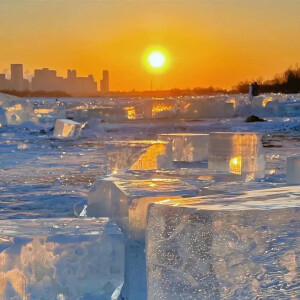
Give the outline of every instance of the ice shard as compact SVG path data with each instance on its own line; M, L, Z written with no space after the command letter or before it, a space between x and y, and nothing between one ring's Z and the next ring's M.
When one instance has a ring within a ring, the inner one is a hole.
M79 136L84 125L80 123L71 120L65 119L57 119L55 125L53 136L56 138L66 138L77 137Z
M0 127L4 126L2 125L7 125L7 120L5 111L0 105Z
M0 221L0 299L94 299L109 300L116 289L122 284L124 277L124 244L123 235L117 226L107 218L97 219L24 219Z
M138 141L121 141L112 143L107 146L107 152L106 152L108 164L108 170L115 174L121 170L144 170L167 169L172 169L172 150L170 142L162 141L140 140Z
M226 197L218 195L209 197L199 197L188 199L168 200L150 205L147 226L147 260L148 300L162 299L166 300L181 299L201 300L212 299L296 299L299 294L300 278L299 274L300 224L300 188L283 187L266 190L252 191L236 197Z
M131 175L124 175L116 178L112 177L97 180L92 187L88 196L88 206L87 213L89 217L110 216L119 226L125 235L125 282L122 291L122 295L123 299L134 300L146 299L146 273L145 250L145 230L148 204L173 197L190 197L198 195L199 190L177 179L163 178L139 180L134 180Z
M225 172L243 175L247 176L250 179L264 177L265 171L265 156L261 140L262 136L260 134L244 132L245 133L223 132L210 133L209 140L209 156L208 167L213 172Z
M299 154L297 155L293 155L287 158L287 184L300 184L300 156Z
M168 134L161 134L158 136L159 140L166 140L172 142L172 153L173 161L186 162L193 162L207 160L208 158L208 154L209 136L208 134L188 133L172 133Z

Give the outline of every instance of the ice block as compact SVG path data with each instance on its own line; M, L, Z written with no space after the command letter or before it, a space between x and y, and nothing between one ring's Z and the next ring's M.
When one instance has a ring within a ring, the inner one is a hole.
M190 105L187 107L186 111L186 115L190 117L196 118L229 118L234 116L235 109L234 108L234 104L221 101L223 102L218 101L214 101L211 99L207 101L203 100L198 100L190 101Z
M260 178L264 177L265 169L265 156L261 140L262 136L260 134L247 132L243 133L225 132L216 132L210 133L209 140L209 156L208 167L213 172L226 172L248 176L248 179Z
M297 155L293 155L287 158L287 184L300 184L300 156L299 154Z
M172 153L173 161L178 161L191 162L207 160L208 158L208 152L209 136L208 134L188 133L172 133L168 134L161 134L158 136L159 140L164 140L172 142Z
M1 106L5 111L7 124L10 125L18 125L26 122L37 123L38 123L38 119L35 113L34 112L33 106L29 100L26 100L22 99L18 100L14 99L16 100L9 100L1 102L0 100L0 104Z
M99 118L106 121L111 122L123 121L127 119L127 112L122 108L124 107L99 107L101 108L96 108L88 109L88 117L91 118Z
M131 238L138 239L143 239L146 222L146 214L149 203L160 201L175 196L191 197L199 195L199 190L193 186L178 179L174 178L157 178L140 180L138 179L133 179L132 175L128 174L121 176L113 176L96 180L89 192L88 197L88 204L87 213L89 217L111 217Z
M145 250L145 232L147 209L149 204L157 201L161 201L165 199L179 196L183 197L188 196L190 197L198 195L198 190L188 184L175 179L154 179L136 180L132 179L132 175L124 175L117 178L112 177L97 180L92 187L88 196L88 207L87 212L88 216L110 216L120 227L125 235L125 281L122 290L122 298L128 300L137 300L146 299L147 295L146 290L146 273Z
M123 235L118 227L107 218L97 219L85 219L24 219L0 221L0 299L93 299L110 300L111 296L124 280L124 242Z
M164 141L154 141L140 140L138 141L121 141L112 143L107 146L107 150L106 152L108 164L108 171L115 173L119 172L121 170L143 170L166 169L172 169L172 152L171 143Z
M236 197L226 197L218 195L207 197L199 197L188 199L168 200L150 205L147 224L147 260L148 300L162 299L166 300L181 299L201 300L212 299L297 299L299 292L300 278L299 274L300 224L300 188L283 187L256 191L251 191Z
M64 138L77 137L79 136L84 125L80 123L71 120L65 119L57 119L55 125L53 136L56 138Z

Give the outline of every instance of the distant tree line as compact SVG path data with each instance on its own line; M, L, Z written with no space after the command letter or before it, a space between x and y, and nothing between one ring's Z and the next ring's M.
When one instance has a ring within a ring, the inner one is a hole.
M224 89L217 88L211 87L206 88L196 87L197 88L189 89L179 89L175 88L170 90L163 90L141 91L134 91L136 90L128 91L122 91L110 92L107 94L103 94L100 96L117 97L151 97L171 97L201 95L211 95L228 93L228 91Z
M70 97L72 96L62 91L31 91L27 90L25 91L7 90L0 90L1 93L4 93L20 97Z
M294 93L300 93L300 67L297 66L292 68L292 67L287 70L282 74L276 75L273 79L269 80L265 80L260 79L256 80L259 84L261 93L287 93L285 94ZM237 93L248 93L250 81L243 81L238 84L234 89Z

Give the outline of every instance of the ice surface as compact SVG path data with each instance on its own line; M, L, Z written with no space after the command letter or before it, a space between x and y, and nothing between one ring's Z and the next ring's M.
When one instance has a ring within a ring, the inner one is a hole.
M158 136L159 140L166 140L172 142L172 153L173 161L179 161L192 162L206 160L208 159L208 152L209 136L208 134L188 133L172 133L168 134L161 134Z
M123 236L118 227L106 218L98 219L24 219L0 221L0 299L30 299L34 300L49 299L96 299L109 300L114 291L121 285L124 278L124 243Z
M293 155L289 157L287 159L287 184L300 184L300 155Z
M40 133L40 129L26 130L22 127L6 126L0 129L0 194L1 210L0 219L44 217L64 217L73 215L73 205L80 201L85 204L87 192L95 177L104 175L107 161L104 153L108 140L131 140L143 138L156 139L158 134L164 132L184 132L233 131L256 131L268 136L268 142L265 149L267 154L266 177L258 182L252 181L244 185L240 182L233 187L233 183L220 183L219 181L235 180L244 176L233 173L224 174L207 172L203 169L195 169L194 164L184 163L188 168L182 169L162 170L145 171L141 170L129 172L140 178L142 172L151 173L150 180L153 174L158 174L162 177L181 179L192 184L197 183L201 194L202 181L214 191L235 191L239 187L238 194L248 188L270 185L268 181L285 183L286 178L285 169L287 156L299 152L299 139L298 132L300 121L296 118L270 118L269 122L257 123L244 123L244 117L224 120L178 121L170 120L125 122L113 124L107 124L93 119L82 138L63 143L49 138L45 135ZM68 110L77 109L81 106L85 109L92 106L107 105L118 106L124 101L128 107L134 107L137 102L144 104L143 99L78 99L74 98L64 100L68 105ZM143 274L142 254L143 248L140 241L130 240L127 244L127 253L131 259L131 265L140 265L141 268L132 268L135 273L135 286L139 286L140 282L136 278L146 278ZM31 102L38 103L37 107L52 107L55 99L32 99ZM246 95L237 96L231 95L237 99L238 114L242 96L244 102ZM193 100L182 97L182 107ZM215 102L220 96L213 97L203 96ZM46 125L46 129L52 127L52 123ZM276 297L265 297L265 299L276 299ZM12 290L9 283L7 289ZM294 98L300 99L298 94ZM176 167L181 163L174 163ZM147 298L141 296L139 300ZM230 299L239 299L237 296ZM177 101L177 97L171 100ZM60 294L60 300L64 295Z
M37 123L38 122L37 117L34 111L33 106L29 100L22 99L14 100L10 100L2 101L2 103L0 98L0 105L5 111L7 123L9 125L18 125L27 122Z
M56 107L54 108L38 108L34 109L34 111L41 121L45 122L49 122L53 120L60 119L66 119L67 117L65 108L61 107Z
M146 274L145 251L145 232L147 208L150 203L161 201L170 197L187 196L195 196L199 193L197 189L185 183L175 179L161 179L136 180L132 179L132 175L124 175L120 178L109 177L109 178L97 180L92 187L88 196L88 208L87 213L89 217L110 216L118 224L125 234L125 282L122 291L122 296L124 299L137 300L146 299Z
M164 169L168 169L172 168L172 146L169 142L163 141L151 141L141 140L139 141L122 141L111 143L107 148L108 170L116 173L122 170L143 170Z
M250 179L264 177L265 169L265 156L261 140L262 136L260 134L244 132L246 133L222 132L210 133L209 140L209 157L208 166L211 171L235 173L236 174L245 175Z
M64 138L77 137L80 135L83 125L83 124L71 120L65 119L57 119L55 125L53 136L57 138Z
M183 299L197 300L214 299L298 299L300 283L299 268L300 200L300 186L293 189L287 188L253 191L241 196L226 198L220 196L172 200L168 200L150 205L147 227L147 258L148 300L162 299L166 300Z

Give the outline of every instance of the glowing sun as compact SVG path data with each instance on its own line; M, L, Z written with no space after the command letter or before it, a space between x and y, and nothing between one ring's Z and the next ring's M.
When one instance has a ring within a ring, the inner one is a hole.
M148 57L148 62L150 65L152 67L157 69L163 67L165 65L166 59L165 55L162 52L158 51L154 51L150 53Z

